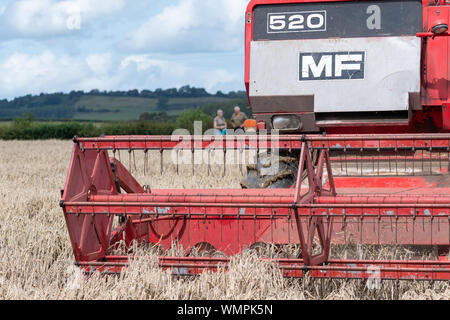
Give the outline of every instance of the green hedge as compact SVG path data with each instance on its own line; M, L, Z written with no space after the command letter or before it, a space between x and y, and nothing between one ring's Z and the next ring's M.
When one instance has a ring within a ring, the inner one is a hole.
M71 122L56 123L48 122L36 122L32 114L26 114L22 117L14 119L13 123L6 125L0 125L0 139L5 140L28 140L51 139L71 139L76 135L80 137L97 137L103 134L106 135L170 135L178 128L183 128L187 129L193 133L193 125L194 121L203 121L203 131L212 128L212 118L199 109L194 109L183 112L175 121L146 121L107 123L96 125L91 123Z
M97 137L103 134L108 135L169 135L175 130L176 126L172 123L150 122L145 121L125 123L114 123L102 124L97 126L89 123L70 122L64 123L41 123L33 122L25 124L17 123L15 120L12 124L0 126L0 139L7 140L28 140L51 139L70 139L76 135L82 137Z

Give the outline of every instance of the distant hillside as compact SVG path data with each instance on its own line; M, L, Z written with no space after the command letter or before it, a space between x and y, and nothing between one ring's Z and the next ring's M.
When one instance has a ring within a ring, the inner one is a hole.
M210 94L204 89L185 86L178 89L174 88L164 90L160 89L153 91L148 90L108 91L91 90L90 92L74 91L67 93L54 93L50 94L30 95L16 98L10 101L0 99L0 120L10 120L28 113L41 120L68 120L91 121L129 121L142 119L149 120L156 119L162 121L172 120L184 110L194 108L200 108L211 115L215 107L225 109L229 114L233 104L240 104L244 110L249 110L245 92L232 92L225 94L219 91L215 94Z

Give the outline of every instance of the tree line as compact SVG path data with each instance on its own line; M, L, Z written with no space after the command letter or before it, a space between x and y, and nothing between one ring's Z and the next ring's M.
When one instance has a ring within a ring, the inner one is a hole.
M0 124L0 139L5 140L28 140L51 139L70 139L76 135L80 137L97 137L103 135L170 135L177 129L185 129L194 134L194 121L201 121L203 132L213 127L213 119L216 115L217 109L222 109L228 121L233 113L234 106L239 105L242 111L251 117L251 111L247 99L234 99L225 102L209 104L204 105L197 108L187 109L177 116L168 115L165 111L153 113L143 113L138 121L124 122L98 123L85 123L73 121L62 122L42 121L37 121L36 117L31 113L27 113L19 117L15 117L11 123L7 124Z
M15 98L11 100L4 99L0 101L0 119L12 119L27 113L33 114L36 118L41 119L67 120L72 119L76 112L90 112L94 111L85 107L76 107L75 105L82 97L87 96L122 97L133 97L154 99L158 99L157 104L158 110L163 110L167 107L168 99L173 98L221 97L232 99L243 99L247 94L243 91L233 91L226 93L218 91L214 94L209 93L203 88L198 88L187 85L180 88L158 89L153 91L149 90L140 90L136 89L125 91L102 91L95 89L88 91L71 91L68 93L59 92L53 93L42 93L38 95L28 95ZM105 109L104 111L111 111Z

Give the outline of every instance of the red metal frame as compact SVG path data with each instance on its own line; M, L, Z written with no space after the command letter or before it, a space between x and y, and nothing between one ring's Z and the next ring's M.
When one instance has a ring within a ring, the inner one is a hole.
M397 244L450 246L450 182L447 175L435 177L394 177L390 179L375 177L334 178L329 152L339 150L381 150L385 151L418 150L450 152L450 134L431 135L417 135L319 136L272 136L268 142L264 136L231 136L225 141L217 137L111 137L76 139L70 167L61 205L63 209L76 261L89 272L95 269L110 272L121 270L127 263L126 258L109 255L110 249L123 239L128 247L133 241L155 244L167 249L175 242L182 246L186 253L199 244L208 243L225 254L232 255L253 244L263 242L278 244L300 244L302 259L276 260L286 276L301 276L307 271L314 277L361 278L371 277L368 266L378 268L380 277L388 279L450 279L448 261L341 261L329 261L330 243L358 242L364 244ZM300 150L298 180L295 189L243 190L226 189L218 190L144 190L118 160L109 158L108 152L141 150L145 152L152 150L229 148L236 149L258 149L268 147ZM187 275L204 269L217 270L219 265L228 261L214 258L161 258L161 267L172 269L177 275L182 268ZM314 239L321 248L320 254L312 255ZM305 171L309 188L301 187ZM119 217L119 227L112 229L114 217ZM128 193L120 194L116 181ZM317 149L318 159L314 162L312 155ZM112 171L111 163L121 170ZM325 181L324 168L327 173Z
M430 112L425 115L423 110L412 110L413 115L409 126L399 127L384 127L380 128L376 127L364 126L347 128L343 127L331 128L327 128L327 133L338 133L343 134L348 132L355 133L364 133L375 132L379 133L388 132L392 133L397 132L446 132L450 126L450 119L447 117L442 117L442 110L443 105L450 103L450 98L449 94L450 88L450 65L448 57L450 50L450 42L448 37L448 32L442 35L435 35L431 33L431 28L438 22L449 22L450 12L450 4L444 0L439 0L439 6L434 1L422 0L423 12L423 32L416 35L423 38L422 45L422 54L421 99L423 108L431 107L439 112ZM255 7L261 5L280 4L333 2L354 1L352 0L252 0L248 5L246 11L245 52L245 76L244 76L247 93L249 92L250 76L250 47L253 36L253 11ZM422 127L423 119L430 115L434 120L431 126ZM251 106L250 96L248 98Z
M450 261L429 261L419 260L415 261L389 260L379 260L375 261L367 260L329 260L326 265L316 266L306 266L303 259L260 259L263 261L268 261L277 264L285 277L294 277L299 278L303 277L307 274L313 278L359 279L402 280L421 280L446 281L450 280ZM158 266L164 270L171 270L172 274L178 276L191 276L200 274L205 271L217 272L220 270L227 270L231 258L191 257L159 257ZM75 264L81 267L88 273L100 272L117 274L129 266L130 261L130 257L126 256L108 256L106 261L100 261L78 262Z
M412 260L408 261L396 260L377 261L363 260L352 260L348 259L328 261L327 265L317 266L306 266L303 259L260 259L263 261L268 261L277 264L285 277L293 277L300 278L308 274L313 278L359 279L408 280L432 280L436 281L449 280L450 270L450 261L434 261ZM189 257L160 257L158 260L158 266L164 270L171 270L173 275L182 276L190 276L200 274L206 270L216 272L220 270L226 270L231 258ZM119 273L129 265L130 258L126 256L110 256L107 262L80 262L76 264L80 266L87 272L92 273L98 271L105 273Z
M80 151L95 151L108 150L114 152L121 150L131 151L136 150L148 151L153 150L161 151L174 149L193 150L205 150L246 149L250 150L271 149L302 150L304 141L309 141L313 149L341 150L346 151L357 150L365 151L374 150L388 150L415 149L448 151L450 147L449 134L445 133L438 134L368 134L358 135L350 134L320 135L259 135L217 136L174 135L170 136L109 136L97 138L77 138L76 143L80 145Z

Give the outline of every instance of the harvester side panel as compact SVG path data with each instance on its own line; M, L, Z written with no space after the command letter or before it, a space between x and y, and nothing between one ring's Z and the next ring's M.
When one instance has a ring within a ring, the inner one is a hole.
M295 113L311 111L316 113L327 112L401 111L408 113L410 94L420 94L420 39L413 36L406 37L331 39L309 40L261 41L251 42L251 61L250 73L252 81L250 87L250 98L254 112L259 113L267 110L261 110L258 103L262 98L266 100L263 105L274 105L280 97L288 97L299 102L309 101L314 103L295 106ZM330 69L323 72L318 71L313 74L310 68L313 58L316 52L323 52L314 61L325 61L331 66L335 64L338 57L356 57L361 60L354 66L362 67L359 75L353 73L348 80L331 79L335 71ZM305 75L308 79L299 78L299 72ZM329 71L330 80L323 82ZM392 57L386 60L386 56Z
M114 216L110 216L106 214L97 216L84 214L80 215L74 207L68 207L64 206L64 202L75 201L87 201L92 194L107 195L118 193L114 184L108 155L106 151L83 150L76 144L72 154L72 158L66 185L61 203L63 207L66 221L75 257L79 261L88 261L100 259L105 257L109 249L109 242Z

